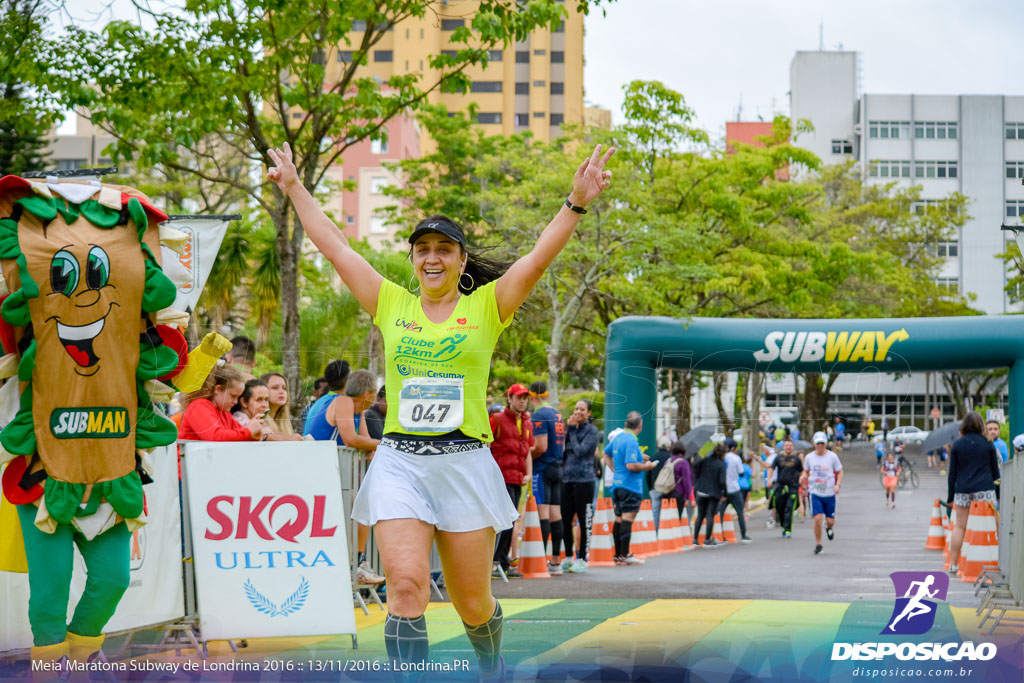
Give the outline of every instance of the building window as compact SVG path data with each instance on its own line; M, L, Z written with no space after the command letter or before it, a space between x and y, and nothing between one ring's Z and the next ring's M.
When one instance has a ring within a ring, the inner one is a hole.
M547 83L543 80L536 80L534 81L533 82L533 86L536 87L545 87Z
M1024 178L1024 162L1018 161L1006 161L1006 179L1013 179Z
M870 177L893 178L910 178L910 160L872 160L870 163Z
M378 195L383 194L384 190L388 185L388 177L376 176L371 178L370 183L370 190L371 194Z
M1017 218L1019 222L1024 222L1024 210L1024 200L1007 200L1005 214L1007 218Z
M458 28L465 26L465 19L442 19L441 24L441 31L452 31Z
M552 51L550 57L551 63L565 63L564 51Z
M375 62L393 62L393 51L389 50L378 50L374 52L374 58Z
M564 94L564 82L550 82L550 94L555 95L560 95Z
M915 122L915 138L920 139L957 139L957 122Z
M371 140L371 154L384 154L388 153L388 140Z
M456 58L458 54L458 50L441 50L441 55L452 58Z
M340 63L352 63L354 58L354 51L339 51L338 54L337 61Z
M346 223L351 224L355 223L354 222L354 216L350 215L346 215Z
M316 49L313 54L311 60L313 64L322 65L326 65L326 57L325 53L323 49Z
M514 116L514 122L515 126L527 126L529 122L529 113L515 113Z
M524 63L529 64L529 51L516 51L516 63Z
M57 161L57 170L60 171L76 170L84 167L87 163L87 159L62 159Z
M948 213L950 212L947 200L941 199L918 199L911 203L911 212L917 215L924 215L929 208L940 208L945 209Z
M493 112L489 113L481 112L477 116L477 122L480 124L502 124L502 112Z
M529 95L529 82L515 82L515 95Z
M1024 122L1018 122L1014 123L1005 123L1005 136L1007 140L1024 140Z
M488 60L491 61L499 62L503 60L503 50L488 50Z
M536 56L545 56L546 54L546 50L544 49L537 49L533 50L533 55Z
M422 28L420 29L420 33L419 35L420 39L424 39L424 29Z
M831 152L833 155L848 154L852 154L853 150L852 143L848 140L840 140L831 140Z
M388 232L384 217L377 217L375 216L370 218L369 231L372 234L385 234Z
M564 120L564 115L559 113L552 113L550 116L550 126L559 126L563 124Z
M471 92L478 93L501 93L503 82L501 81L474 81L471 85Z
M293 119L301 119L303 116L304 115L300 112L294 112L293 115Z
M534 112L533 114L533 118L545 118L546 115L545 112Z
M365 20L353 20L352 25L352 31L366 31L367 24Z
M941 258L954 258L958 257L958 242L954 241L944 241L930 244L927 247L928 252L933 256Z
M558 26L557 26L553 29L553 33L563 33L565 29L565 22L561 21Z
M910 121L869 121L869 138L894 139L908 139L910 136Z
M959 279L956 277L939 277L934 279L935 284L948 291L949 294L956 294L959 290Z
M956 178L958 161L917 161L915 164L915 178Z

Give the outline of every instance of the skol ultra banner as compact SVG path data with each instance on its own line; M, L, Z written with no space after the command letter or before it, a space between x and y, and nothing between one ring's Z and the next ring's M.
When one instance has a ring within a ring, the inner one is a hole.
M183 467L188 493L201 632L206 639L224 639L345 634L355 633L350 571L337 451L333 442L227 443L188 442Z

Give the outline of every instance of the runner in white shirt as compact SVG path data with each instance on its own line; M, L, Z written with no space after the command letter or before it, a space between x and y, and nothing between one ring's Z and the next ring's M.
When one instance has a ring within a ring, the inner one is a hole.
M825 532L829 540L833 540L834 536L836 497L839 492L843 476L842 465L838 456L827 448L828 439L825 433L819 431L813 435L814 452L804 457L804 470L801 476L801 485L809 487L816 543L814 554L820 554L823 548L821 544L822 522L825 521Z

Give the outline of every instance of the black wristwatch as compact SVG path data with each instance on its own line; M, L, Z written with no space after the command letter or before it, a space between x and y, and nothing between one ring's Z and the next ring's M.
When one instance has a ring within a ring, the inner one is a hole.
M565 201L565 206L569 208L572 211L578 214L582 215L587 213L586 209L580 206L573 205L568 198Z

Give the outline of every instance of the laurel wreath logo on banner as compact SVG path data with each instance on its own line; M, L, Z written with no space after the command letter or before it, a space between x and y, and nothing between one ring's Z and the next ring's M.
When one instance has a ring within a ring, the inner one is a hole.
M253 607L259 612L267 614L271 617L282 616L287 616L300 610L304 605L307 599L309 591L309 584L303 576L299 586L279 607L265 596L256 590L250 579L245 580L244 588L246 595Z

